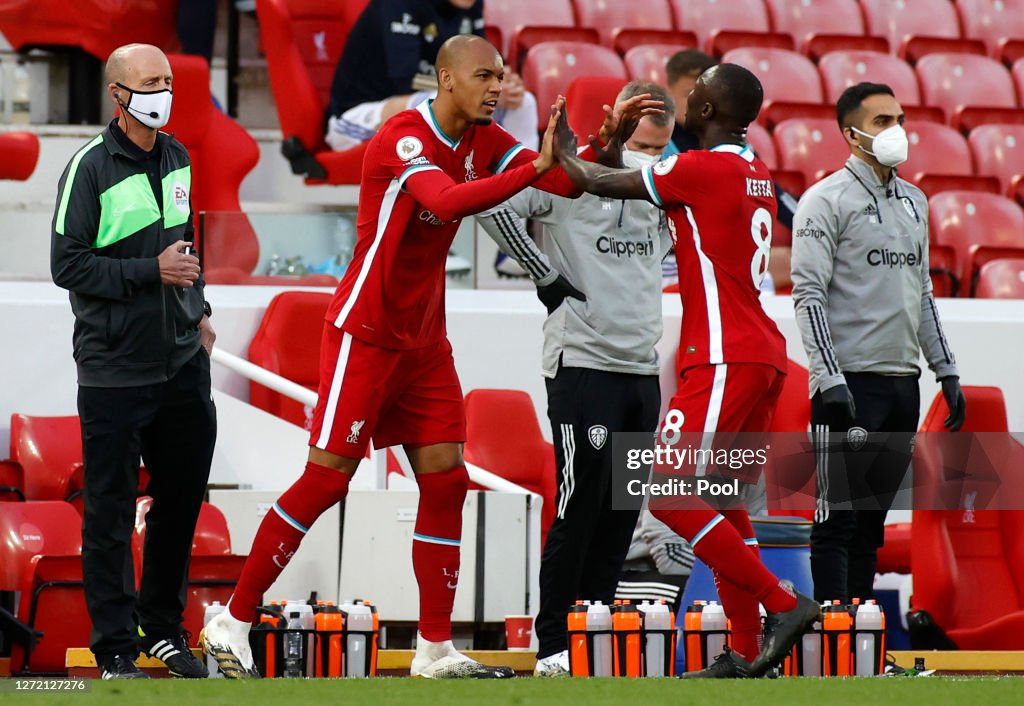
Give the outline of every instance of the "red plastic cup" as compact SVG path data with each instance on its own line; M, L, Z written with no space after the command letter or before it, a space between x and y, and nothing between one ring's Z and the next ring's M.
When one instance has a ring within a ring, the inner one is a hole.
M507 646L509 650L529 650L532 636L533 622L532 616L522 615L505 616Z

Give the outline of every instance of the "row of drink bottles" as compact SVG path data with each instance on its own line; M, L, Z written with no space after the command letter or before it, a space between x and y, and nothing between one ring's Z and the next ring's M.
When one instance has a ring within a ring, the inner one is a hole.
M862 603L855 598L851 605L843 605L838 601L829 601L822 605L822 619L813 624L794 647L792 653L784 661L782 673L789 676L871 676L883 673L885 668L885 616L879 605L873 600ZM683 621L683 638L686 671L694 671L706 668L730 641L729 625L722 607L714 601L695 601L693 605L687 607Z
M644 601L638 604L617 600L610 606L598 601L578 601L570 609L567 620L569 645L570 671L573 676L594 676L661 677L674 675L676 639L675 618L666 601Z
M318 601L314 604L304 601L273 601L259 610L259 624L249 633L255 666L264 677L307 678L320 677L369 677L377 674L379 618L375 607L368 601L351 601L336 605L331 601ZM216 601L206 608L205 624L225 608ZM208 656L208 665L211 677L221 677L215 661Z

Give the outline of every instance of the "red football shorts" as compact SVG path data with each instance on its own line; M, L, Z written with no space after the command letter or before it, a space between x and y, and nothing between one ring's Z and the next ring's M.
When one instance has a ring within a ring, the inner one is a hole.
M310 445L347 458L363 458L372 438L375 449L398 445L424 446L444 442L465 442L466 426L463 395L454 365L451 346L447 339L428 347L409 350L384 349L362 342L329 323L325 327L321 346L319 395L313 418Z
M776 406L785 381L785 375L770 365L755 362L697 366L683 370L678 391L672 398L662 426L662 439L666 439L666 433L681 432L680 443L696 447L708 446L713 438L714 447L729 447L758 446L760 435L769 431ZM683 475L705 475L704 464L686 467ZM756 478L743 478L744 472L733 475L747 482L755 482Z

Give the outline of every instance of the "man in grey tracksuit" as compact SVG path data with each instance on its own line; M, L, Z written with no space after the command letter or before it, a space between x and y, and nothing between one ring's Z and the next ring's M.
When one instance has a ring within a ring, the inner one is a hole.
M662 334L660 262L671 246L662 210L645 201L608 199L586 194L575 200L552 195L530 188L477 218L484 228L530 274L549 313L544 325L543 367L558 470L556 516L545 543L540 570L540 608L535 627L539 642L537 675L552 676L567 673L566 615L577 597L611 603L639 513L612 510L612 434L616 432L655 432L660 409L659 360L655 347ZM627 167L657 162L671 137L675 109L665 89L655 84L632 82L619 94L620 101L645 92L666 103L665 114L643 117L622 156ZM544 225L543 253L523 230L520 218L532 218Z
M928 201L919 189L898 176L894 167L906 159L908 147L903 111L888 85L864 83L846 89L837 103L837 120L852 153L843 168L814 185L801 198L794 219L792 258L793 296L797 320L810 365L811 425L818 457L818 499L812 536L811 566L817 600L871 598L878 549L884 542L884 519L908 467L919 417L919 359L922 351L941 384L950 413L945 426L958 430L966 413L955 360L943 333L929 278Z

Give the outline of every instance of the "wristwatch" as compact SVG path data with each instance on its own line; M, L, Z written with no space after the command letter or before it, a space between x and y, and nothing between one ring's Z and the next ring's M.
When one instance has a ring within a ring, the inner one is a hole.
M203 301L203 309L204 313L208 318L212 318L212 307L208 301Z

